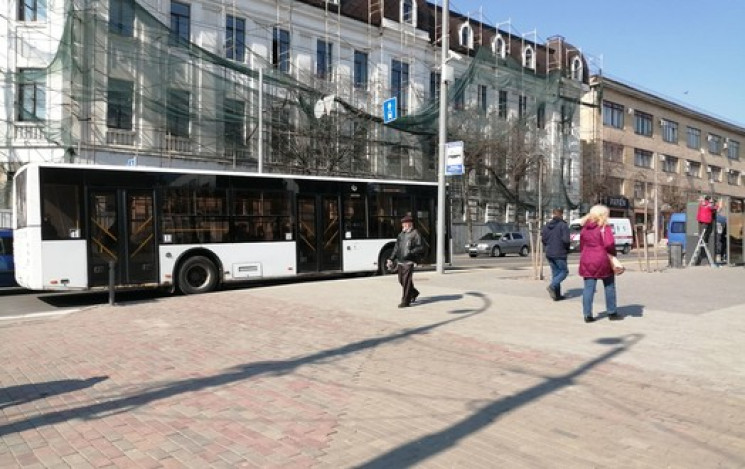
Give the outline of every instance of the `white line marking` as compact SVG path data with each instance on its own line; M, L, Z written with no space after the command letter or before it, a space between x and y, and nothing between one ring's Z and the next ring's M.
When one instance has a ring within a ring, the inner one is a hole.
M80 309L71 309L73 310L56 311L40 313L33 313L25 315L13 316L0 316L0 320L28 319L65 315L80 311Z

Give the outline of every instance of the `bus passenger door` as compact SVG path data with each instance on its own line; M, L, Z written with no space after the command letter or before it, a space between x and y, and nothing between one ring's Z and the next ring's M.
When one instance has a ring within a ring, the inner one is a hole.
M152 192L145 190L92 190L89 194L89 206L88 210L90 222L89 245L89 286L106 286L109 282L109 262L114 260L115 274L115 284L120 285L145 284L157 282L156 248L154 235L153 200Z
M299 195L297 201L298 239L297 237L298 273L308 273L341 270L341 244L339 198L335 195Z

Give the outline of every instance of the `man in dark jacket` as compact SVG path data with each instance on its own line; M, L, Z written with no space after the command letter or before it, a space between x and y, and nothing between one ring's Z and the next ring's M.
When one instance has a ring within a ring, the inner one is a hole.
M387 259L386 264L389 269L397 262L396 266L398 273L398 278L403 290L401 301L398 308L408 307L419 295L419 291L413 286L413 270L416 263L420 262L424 249L421 238L417 230L413 228L413 221L410 215L406 215L401 219L402 231L398 234L396 243L393 251L389 259Z
M557 208L553 210L553 218L543 228L541 232L541 237L545 252L546 257L551 268L552 274L551 282L547 288L549 294L555 302L564 298L561 294L561 282L568 276L568 270L567 259L570 242L570 236L568 224L563 220L563 209Z

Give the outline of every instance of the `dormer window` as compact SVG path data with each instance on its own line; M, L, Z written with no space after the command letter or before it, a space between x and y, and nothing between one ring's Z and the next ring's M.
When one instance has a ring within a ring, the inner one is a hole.
M497 35L494 39L492 43L492 50L495 55L499 58L505 59L506 55L506 44L504 40L501 35Z
M583 66L582 61L579 57L575 57L571 63L571 78L578 81L583 81Z
M416 4L414 0L401 0L400 7L401 9L400 14L401 22L408 25L416 26Z
M460 45L468 49L473 49L473 31L469 23L466 22L461 26L459 35L460 39Z
M532 46L526 46L523 52L523 66L531 69L535 69L535 54Z

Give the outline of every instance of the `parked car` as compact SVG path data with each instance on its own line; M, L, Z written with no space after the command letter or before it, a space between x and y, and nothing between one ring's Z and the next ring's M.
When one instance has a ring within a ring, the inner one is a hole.
M0 287L13 287L18 286L14 277L13 241L13 231L10 229L0 229Z
M494 257L503 256L509 253L519 254L521 256L527 256L530 251L529 244L529 239L523 233L517 232L491 232L484 235L478 240L467 244L466 249L470 257L476 257L481 254L488 255Z

